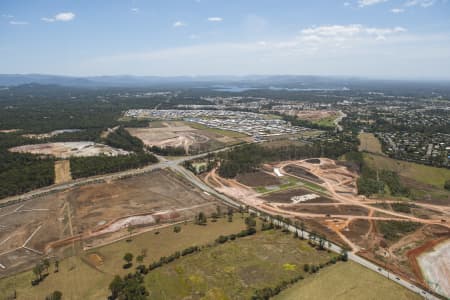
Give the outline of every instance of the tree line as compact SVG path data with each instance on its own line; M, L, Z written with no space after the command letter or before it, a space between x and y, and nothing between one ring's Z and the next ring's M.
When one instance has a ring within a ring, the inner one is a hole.
M74 157L70 158L71 173L73 178L77 178L86 177L104 174L123 171L130 169L140 168L152 163L156 163L158 160L154 155L147 153L134 153L136 154L114 156L114 157L103 156L89 157Z
M233 178L241 173L255 172L263 163L287 160L295 160L316 157L324 157L337 158L349 151L355 149L355 144L342 139L332 142L316 142L311 145L293 145L271 148L258 144L251 144L240 146L225 152L218 154L220 163L219 170L219 175L226 178Z

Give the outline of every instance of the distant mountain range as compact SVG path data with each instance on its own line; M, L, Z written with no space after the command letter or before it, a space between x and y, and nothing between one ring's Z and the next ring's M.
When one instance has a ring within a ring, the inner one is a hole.
M411 87L418 88L418 84L423 87L450 88L450 82L438 81L423 81L377 80L353 77L300 76L292 75L262 76L264 75L244 76L200 76L190 77L186 76L170 77L146 76L133 76L129 75L119 76L103 76L81 77L37 74L0 74L0 86L15 86L27 84L56 85L71 87L152 87L161 86L193 87L200 88L231 87L265 89L268 88L278 88L304 90L313 89L319 89L344 90L350 88L362 88L396 86Z

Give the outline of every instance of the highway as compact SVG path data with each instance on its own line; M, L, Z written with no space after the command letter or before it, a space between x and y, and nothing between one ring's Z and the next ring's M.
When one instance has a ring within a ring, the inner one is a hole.
M209 154L227 150L233 147L229 147L215 151L192 156L188 156L169 160L158 156L159 162L139 169L135 169L117 173L79 179L66 183L42 188L22 195L10 197L0 200L0 207L11 205L24 201L30 200L36 197L50 193L65 190L74 187L100 181L114 180L146 173L155 170L169 168L186 178L192 184L205 192L215 196L226 204L235 208L241 207L240 203L220 193L202 181L191 172L180 165L184 162L190 160L203 157ZM383 268L376 265L350 251L347 258L363 266L376 272L414 292L426 299L435 300L440 299ZM300 229L282 222L273 218L268 212L264 212L264 216L270 216L275 224L281 225L287 228L292 232L300 232ZM342 253L342 247L332 243L326 243L325 248L337 253ZM261 216L260 211L253 207L249 208L250 212L254 212ZM304 237L309 239L309 233L304 230Z
M418 287L383 268L378 266L371 262L359 256L352 252L348 252L348 259L353 261L401 285L426 299L433 300L440 300L437 297ZM241 207L240 203L216 191L211 187L202 181L192 173L179 165L171 165L171 168L175 171L181 174L194 185L206 192L214 195L229 205L236 207ZM271 218L274 224L282 226L289 229L292 232L300 232L300 229L275 219L264 211L264 216ZM341 253L343 249L339 246L333 243L326 242L325 248L337 253ZM255 208L249 208L249 211L261 216L261 212ZM304 237L309 239L309 233L304 230Z
M206 156L211 153L216 153L227 150L233 147L227 147L214 151L191 156L180 157L172 160L168 160L162 157L157 156L160 162L140 168L128 170L126 171L101 175L84 178L76 179L66 183L56 184L31 191L20 195L8 197L0 200L0 208L6 206L33 199L33 198L55 192L61 191L78 186L104 181L112 181L127 177L134 176L150 172L154 170L163 169L178 166L186 161Z

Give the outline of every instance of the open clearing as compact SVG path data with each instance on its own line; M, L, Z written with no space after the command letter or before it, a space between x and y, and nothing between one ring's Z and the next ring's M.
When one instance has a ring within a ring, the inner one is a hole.
M183 258L163 267L150 272L145 281L147 287L151 294L150 299L194 299L198 298L207 299L250 299L255 289L274 286L285 280L289 280L298 275L310 276L303 271L303 264L318 264L327 262L336 254L325 251L318 251L309 246L305 240L293 239L292 234L285 234L279 231L266 231L210 248L205 249L197 254Z
M221 204L215 198L200 191L184 179L168 171L158 170L144 175L108 182L103 182L76 187L65 191L35 198L25 202L0 209L0 261L6 268L0 268L0 277L4 276L31 266L42 253L52 253L76 240L82 240L85 248L93 247L99 244L105 244L127 235L126 228L131 225L136 227L136 231L143 230L148 226L155 226L190 219L197 213L202 211L208 214L216 211L216 206ZM35 255L28 255L23 249L33 252Z
M132 135L142 140L145 145L150 146L155 146L163 148L168 147L181 147L185 149L186 153L197 153L214 150L222 147L239 143L248 138L249 137L228 132L224 130L213 130L196 126L194 126L190 123L178 121L170 121L164 122L159 121L155 122L151 122L147 128L127 128L126 130Z
M57 160L59 161L55 161L55 184L58 184L66 182L72 180L70 168L70 160Z
M331 118L336 119L339 113L337 111L329 110L302 110L300 111L295 111L295 115L300 119L316 122L318 122L324 119Z
M274 298L276 300L286 300L309 299L314 300L319 299L348 300L346 299L369 300L375 299L396 300L403 300L422 299L420 296L389 280L380 275L353 262L347 262L333 265L322 270L317 274L297 283Z
M358 148L359 151L365 151L371 153L379 154L383 155L382 148L380 141L377 139L373 133L360 133L358 137L360 141L360 144Z
M127 155L130 153L126 151L121 149L115 148L102 144L91 142L56 142L58 143L34 144L30 145L26 145L10 148L9 150L13 152L25 153L29 153L39 155L48 155L64 159L72 157L86 157L102 155L110 156Z
M239 232L245 228L244 220L240 214L235 214L231 223L225 218L218 219L216 223L209 220L207 226L193 225L193 223L181 224L181 230L178 234L173 232L173 226L156 229L133 237L131 243L123 240L98 248L87 251L78 249L75 256L61 260L59 273L54 273L54 266L50 267L50 274L39 286L32 287L30 283L35 277L31 271L24 272L7 278L0 279L0 300L13 293L15 287L17 291L18 299L43 299L57 288L62 292L65 299L105 299L109 295L108 286L115 274L124 275L131 271L122 269L124 253L129 252L136 256L141 254L144 249L147 253L143 263L147 265L163 256L167 256L177 251L195 245L203 245L211 243L220 235L227 235Z

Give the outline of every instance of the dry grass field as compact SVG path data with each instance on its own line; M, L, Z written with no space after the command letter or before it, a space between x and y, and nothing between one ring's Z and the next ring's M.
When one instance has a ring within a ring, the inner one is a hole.
M183 258L153 271L145 279L146 285L151 294L150 299L250 299L256 289L275 286L285 280L289 280L299 275L311 276L302 269L305 263L317 265L328 261L336 254L325 251L318 251L309 246L306 241L302 241L280 231L265 231L257 234L203 250L197 254Z
M360 152L361 151L383 155L382 147L380 141L376 138L374 134L370 133L360 133L358 137L360 141L360 144L358 148Z
M146 250L147 254L143 262L147 265L163 256L167 256L175 252L193 245L202 245L211 243L220 235L227 235L241 231L245 228L244 220L239 213L234 215L233 222L228 222L226 218L222 218L215 222L208 222L208 226L199 226L191 223L183 224L179 233L175 233L172 226L167 227L134 236L130 243L124 240L105 246L87 251L81 250L78 243L74 256L61 260L58 274L54 272L53 264L51 267L49 276L36 287L32 287L30 283L35 277L30 270L16 275L0 279L0 299L4 299L16 289L17 293L17 299L34 300L40 300L56 289L61 290L64 299L105 299L109 295L108 286L115 274L124 275L131 271L122 269L124 253L128 252L133 253L135 257Z
M377 299L390 300L404 300L423 299L418 295L413 293L401 286L353 262L348 262L344 264L337 264L326 268L317 274L297 283L274 298L276 300L295 300L300 299L311 300L322 299L345 300L349 299L362 300L373 300Z
M58 184L66 182L72 180L70 168L70 160L57 160L59 161L55 161L55 184Z

